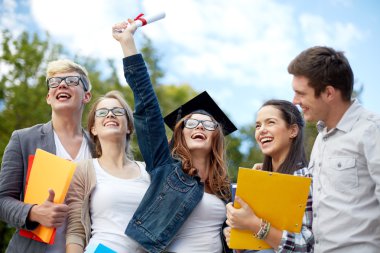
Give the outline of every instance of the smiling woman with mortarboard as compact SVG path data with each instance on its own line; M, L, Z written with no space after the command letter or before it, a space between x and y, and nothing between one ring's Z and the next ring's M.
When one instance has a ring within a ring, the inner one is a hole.
M165 133L164 120L161 114L157 98L155 94L142 56L138 54L134 43L133 34L136 29L134 22L117 24L113 28L113 37L120 42L125 57L123 60L125 77L134 94L135 102L134 118L139 147L146 163L146 168L151 177L151 184L128 226L126 230L127 235L138 242L149 252L212 252L219 253L229 249L224 248L220 232L226 217L226 210L225 203L230 200L230 187L225 159L225 151L224 136L237 129L205 91L186 103L166 117L165 121L174 132L170 149ZM114 30L125 29L121 33Z

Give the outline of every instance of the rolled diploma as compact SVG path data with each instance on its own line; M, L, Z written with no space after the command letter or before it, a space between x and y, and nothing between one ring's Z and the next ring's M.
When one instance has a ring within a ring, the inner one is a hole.
M144 17L143 15L142 17L135 20L135 22L138 28L139 27L144 26L144 25L149 24L151 23L159 20L165 18L166 15L165 12L162 12L155 15ZM146 23L144 24L142 20L146 20ZM139 19L143 19L141 20Z
M155 15L149 16L141 16L135 20L134 21L137 27L140 27L151 23L159 20L165 18L166 15L165 12L162 12ZM124 29L115 29L115 32L119 32L120 33L124 31Z

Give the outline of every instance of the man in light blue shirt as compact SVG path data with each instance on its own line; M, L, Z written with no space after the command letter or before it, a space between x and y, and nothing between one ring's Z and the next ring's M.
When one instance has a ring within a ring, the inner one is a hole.
M343 53L327 47L312 47L300 53L288 66L288 72L293 75L293 89L295 93L293 103L301 107L306 121L318 122L317 127L319 132L312 151L309 167L313 174L313 231L315 239L315 245L314 249L316 253L323 252L345 253L356 252L376 253L380 252L380 116L372 113L363 108L357 100L351 99L353 89L354 77L350 64Z

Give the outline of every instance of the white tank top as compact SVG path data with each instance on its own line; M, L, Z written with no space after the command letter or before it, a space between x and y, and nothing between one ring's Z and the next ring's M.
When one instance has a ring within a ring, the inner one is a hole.
M56 149L56 155L60 157L71 161L78 162L87 159L91 159L92 157L90 152L89 147L84 136L83 137L82 143L79 151L76 157L72 158L66 150L60 141L58 136L54 130L54 138ZM65 253L66 243L65 237L67 224L65 220L62 226L56 229L55 241L53 245L48 245L46 252L47 253Z
M214 195L208 193L204 193L203 198L191 214L179 231L172 242L166 250L166 251L170 252L191 253L195 252L200 253L222 253L222 244L220 234L220 230L226 218L226 208L224 202Z
M97 179L96 186L90 198L90 209L92 225L91 224L92 234L89 244L85 250L95 247L100 243L119 253L127 253L134 252L136 253L145 252L141 246L136 242L128 237L124 233L126 228L135 211L139 205L144 195L150 184L150 178L143 163L137 162L141 172L139 177L132 179L124 179L116 177L106 172L100 165L97 159L93 159L93 162Z

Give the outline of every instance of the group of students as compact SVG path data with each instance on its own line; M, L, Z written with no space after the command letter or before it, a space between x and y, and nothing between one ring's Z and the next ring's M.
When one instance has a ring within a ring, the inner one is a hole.
M293 103L282 100L269 100L257 111L255 138L264 156L262 170L313 178L300 233L293 233L276 228L256 215L243 199L236 197L242 208L236 209L231 203L230 183L227 173L224 137L237 129L206 92L202 93L163 119L143 58L136 48L133 35L136 30L133 20L113 25L113 36L120 44L124 55L123 64L125 78L134 93L134 113L119 91L112 91L97 99L89 112L87 130L81 128L82 109L91 99L91 86L86 69L68 60L60 60L49 63L47 71L48 103L52 109L52 121L29 128L14 131L4 153L0 175L0 219L17 228L31 230L40 225L57 228L56 243L49 245L21 236L16 232L8 245L7 252L71 252L82 252L101 243L117 252L233 252L228 247L231 228L251 231L256 237L262 227L268 231L259 235L273 248L268 252L380 252L380 145L380 117L365 110L358 101L351 99L354 80L351 68L343 53L327 47L315 47L305 50L290 63L288 70L293 76L293 89L295 93ZM46 192L47 199L43 204L33 205L23 203L28 156L35 153L37 147L64 158L79 162L64 204L53 204L54 191ZM305 120L318 122L318 134L309 163L305 154L303 133ZM134 130L145 163L133 160L130 142ZM173 131L172 139L168 142L165 132L165 122ZM303 112L303 117L298 109L294 104L299 105Z

